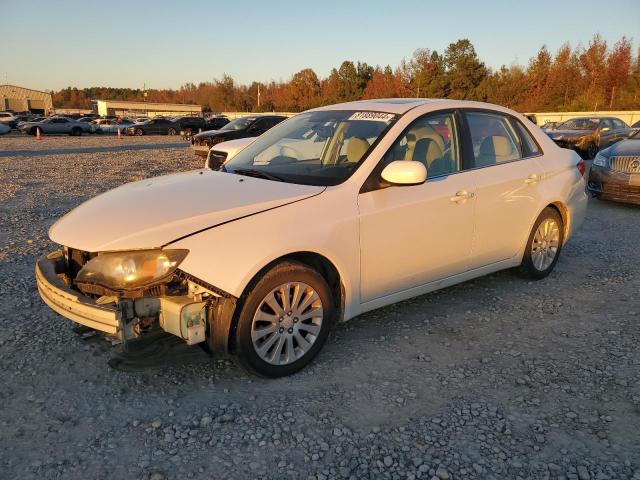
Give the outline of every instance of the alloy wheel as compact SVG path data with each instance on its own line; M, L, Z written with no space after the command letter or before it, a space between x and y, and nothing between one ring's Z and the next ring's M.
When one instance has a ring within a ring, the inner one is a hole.
M539 271L543 271L550 267L557 255L560 241L560 232L559 227L555 219L551 218L547 218L538 226L533 239L531 247L531 259L534 267Z
M276 287L267 294L260 303L253 317L251 329L251 337L254 350L263 361L273 365L288 365L303 357L311 348L321 331L324 314L321 298L311 286L301 282L289 282Z

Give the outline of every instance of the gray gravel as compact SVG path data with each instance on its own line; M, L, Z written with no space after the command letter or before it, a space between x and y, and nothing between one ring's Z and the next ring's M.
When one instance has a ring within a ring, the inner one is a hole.
M252 378L226 360L211 360L200 348L170 350L159 364L127 372L111 369L106 363L118 349L100 337L81 338L71 331L72 324L46 308L37 295L32 274L35 257L54 248L45 234L55 219L84 200L127 181L201 166L187 148L135 151L0 157L0 312L4 328L0 329L0 478L129 479L240 478L311 479L351 478L426 479L640 479L640 208L591 200L585 226L565 249L554 274L542 282L528 282L506 271L366 314L338 327L317 360L301 374L278 380ZM47 138L51 149L73 148L67 137ZM27 149L18 138L2 140L3 151ZM119 145L114 138L90 138L91 145ZM165 144L166 137L144 139Z

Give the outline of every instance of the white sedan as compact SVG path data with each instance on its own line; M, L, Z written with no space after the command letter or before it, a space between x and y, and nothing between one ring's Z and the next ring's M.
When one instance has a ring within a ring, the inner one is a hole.
M266 132L224 164L220 171L199 170L133 182L98 196L68 213L50 229L50 238L63 248L39 259L36 266L37 286L46 304L65 317L128 342L159 328L193 344L206 341L211 349L234 354L251 372L274 377L295 373L316 357L335 321L350 319L364 312L503 269L519 267L527 278L543 279L555 268L563 246L583 220L587 203L582 161L575 152L557 147L550 138L515 111L489 104L449 100L393 99L355 102L319 108L297 115Z

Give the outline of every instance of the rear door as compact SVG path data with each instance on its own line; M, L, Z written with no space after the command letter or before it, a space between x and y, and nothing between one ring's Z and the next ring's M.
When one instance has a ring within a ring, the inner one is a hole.
M493 111L467 110L463 113L466 121L467 141L471 143L473 151L473 162L470 166L477 189L475 232L471 260L471 268L478 268L511 258L518 253L528 237L531 223L538 213L541 201L538 192L538 184L544 180L542 168L536 159L542 152L521 122L505 114Z

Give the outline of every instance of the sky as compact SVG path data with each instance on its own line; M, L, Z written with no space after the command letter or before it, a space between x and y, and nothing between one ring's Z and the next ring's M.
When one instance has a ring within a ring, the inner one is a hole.
M525 66L544 44L554 53L563 42L586 45L596 32L612 45L624 35L632 39L635 50L640 46L640 0L554 0L519 1L515 0L438 1L424 0L369 1L325 0L312 2L276 0L207 1L121 0L0 0L0 84L7 83L40 90L58 90L67 86L83 87L98 86L142 88L177 88L188 82L212 81L226 73L243 85L254 81L286 80L302 68L313 68L320 77L325 77L344 60L362 61L369 64L395 67L420 47L443 52L447 45L461 38L470 38L481 60L493 68L518 63Z

